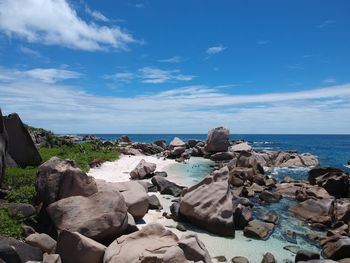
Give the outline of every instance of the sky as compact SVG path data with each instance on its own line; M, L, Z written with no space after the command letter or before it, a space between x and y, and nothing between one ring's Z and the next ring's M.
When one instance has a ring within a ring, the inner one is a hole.
M231 133L242 134L350 134L350 0L285 0L220 0L216 1L184 0L171 1L157 0L122 1L104 0L0 0L0 107L4 114L19 113L23 121L33 126L46 128L58 133L203 133L214 127L224 126L230 129Z

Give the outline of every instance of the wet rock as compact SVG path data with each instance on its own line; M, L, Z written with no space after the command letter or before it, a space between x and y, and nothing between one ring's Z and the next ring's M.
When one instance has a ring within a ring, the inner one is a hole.
M318 253L310 251L304 250L299 250L296 255L295 260L296 263L300 261L305 261L317 259L320 259L320 255Z
M152 177L156 169L156 164L148 162L146 162L143 158L136 167L130 173L130 178L136 180L134 179L141 180L147 178Z
M271 223L276 225L277 224L279 220L279 216L272 212L269 212L265 214L261 217L262 222L263 221L269 223Z
M213 258L218 262L227 262L227 260L225 256L217 256Z
M94 178L86 175L77 165L74 161L68 160L63 160L57 157L53 157L39 167L36 180L36 188L38 197L44 204L46 206L54 202L67 197L76 196L89 196L97 192L97 187Z
M331 224L331 214L332 210L333 200L326 199L322 199L318 200L309 199L301 203L299 203L289 208L289 211L293 213L298 217L309 222L320 223L327 225Z
M288 246L284 246L283 249L284 249L291 252L291 253L296 254L298 254L296 253L302 249L298 246L292 245L286 245Z
M240 204L239 203L234 211L234 221L235 229L238 230L243 230L252 219L253 210L249 207L244 206Z
M227 152L229 145L229 130L223 127L218 127L209 131L208 135L204 149L207 152L213 153L220 152Z
M240 256L239 256L232 258L231 261L233 263L249 263L248 259L244 257Z
M349 174L339 169L331 167L324 167L322 168L315 168L309 171L308 175L308 179L311 184L316 184L322 187L330 194L334 196L347 197L349 193Z
M295 232L291 230L287 230L284 235L284 238L289 242L295 244L297 244L296 235L296 233Z
M25 127L17 113L14 113L3 117L3 123L7 132L8 138L8 150L7 152L9 156L17 165L21 167L32 166L36 166L40 164L42 160L40 155L28 131Z
M56 246L56 241L48 235L43 233L42 234L36 233L27 237L25 240L26 243L34 247L36 247L47 253L51 253L55 250Z
M232 199L233 197L228 184L228 168L225 167L206 177L200 182L184 191L183 196L180 202L180 214L194 224L216 234L226 236L234 236L233 208L232 203Z
M162 177L156 176L154 176L151 180L152 183L156 186L157 186L158 191L162 194L167 194L172 195L176 197L180 196L183 190L183 187L178 185L173 182L169 181Z
M149 209L159 210L163 209L163 208L157 196L155 195L150 195L148 198L149 205Z
M148 195L146 191L142 185L137 181L116 182L118 183L103 181L105 180L96 179L96 183L99 191L110 191L114 192L121 193L124 198L126 204L129 212L135 219L142 219L149 209Z
M127 227L128 220L127 211L127 207L121 194L116 192L97 192L97 193L88 197L78 196L69 197L58 201L48 206L47 211L58 230L67 230L71 232L79 232L85 236L100 242L112 240L121 235Z
M279 202L282 197L278 192L272 192L265 190L264 191L263 190L259 196L259 198L263 201L267 203L272 203Z
M272 254L268 252L269 253L264 254L263 258L261 262L262 263L275 263L278 261L276 261L274 256L272 255L274 254Z
M6 255L10 255L12 257L9 259L15 259L16 257L12 252L8 250L8 247L12 247L14 249L20 260L20 262L35 261L42 261L43 257L42 251L39 249L35 247L33 247L23 242L22 242L10 237L0 236L0 247L3 246L7 246L4 248L6 252ZM3 259L3 255L0 254L0 257L7 262L9 262L4 259Z
M84 236L77 232L70 232L62 229L58 238L57 242L57 246L56 253L58 253L64 263L102 263L104 255L106 248L105 246L91 239Z
M259 220L253 220L248 223L248 224L244 229L243 231L245 236L252 238L264 240L268 239L272 232L273 232L275 225L271 223L264 222Z

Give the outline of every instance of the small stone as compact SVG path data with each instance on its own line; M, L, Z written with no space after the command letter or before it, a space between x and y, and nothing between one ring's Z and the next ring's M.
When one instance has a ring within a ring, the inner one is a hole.
M183 225L179 223L178 225L177 223L176 229L178 229L178 230L183 232L187 231L186 227Z
M217 262L227 262L227 260L225 256L217 256L212 258L216 259Z
M233 263L249 263L248 259L244 257L240 256L239 256L232 258L231 261Z
M267 252L266 255L265 253L261 262L262 263L276 263L275 257L271 253Z

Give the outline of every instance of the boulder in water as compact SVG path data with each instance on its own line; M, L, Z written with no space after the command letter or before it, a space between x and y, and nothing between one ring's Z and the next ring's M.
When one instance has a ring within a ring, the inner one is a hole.
M204 149L205 151L210 153L223 152L227 152L230 143L229 142L229 130L223 127L218 127L209 131L208 135Z

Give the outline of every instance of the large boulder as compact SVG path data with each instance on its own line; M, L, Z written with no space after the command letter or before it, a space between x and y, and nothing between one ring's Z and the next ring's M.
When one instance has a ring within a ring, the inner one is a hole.
M5 168L6 162L5 164L6 155L8 147L8 136L5 127L1 110L0 108L0 188L2 183L2 182L4 174L5 174Z
M35 261L42 261L43 257L43 255L42 251L38 248L34 247L10 237L0 236L0 245L5 245L14 249L14 254L12 253L13 258L19 258L20 262ZM2 259L6 262L11 262L5 258L1 258L4 256L0 254L0 259ZM17 254L18 256L15 255Z
M323 224L328 225L331 223L331 217L333 206L333 200L331 199L321 199L317 200L311 199L309 199L305 201L297 204L289 208L289 211L293 213L298 217L309 222L314 223L319 223Z
M273 162L275 167L302 167L317 166L319 163L318 158L315 156L307 153L303 154L299 154L296 152L292 151L289 151L285 152L278 152L278 156L274 157Z
M203 243L198 238L196 234L184 235L179 241L177 236L169 230L165 229L162 225L156 223L152 223L146 225L140 230L131 234L122 236L113 242L106 250L103 263L117 263L121 262L136 263L156 262L163 263L192 263L196 262L201 263L212 263L210 256Z
M36 188L39 199L43 202L45 206L61 199L73 196L89 196L97 192L97 187L94 178L86 175L77 165L74 161L68 160L63 160L57 157L53 157L39 167L36 180Z
M147 262L145 259L154 257L159 259L159 261L154 260L149 262L160 262L163 256L169 247L176 246L178 241L177 236L169 230L167 230L161 225L156 223L152 223L146 225L140 230L131 234L122 236L117 239L106 249L104 257L104 263L115 263L126 262L130 263L143 262Z
M324 257L330 259L334 260L338 260L348 258L350 258L350 238L345 236L334 236L329 238L322 242L321 241L322 249L324 250L322 250Z
M217 152L210 156L210 159L214 161L228 161L234 158L236 156L231 152Z
M175 196L176 197L180 196L184 188L185 187L180 186L175 183L168 180L161 176L154 176L151 180L153 184L157 187L158 191L162 194L166 194Z
M135 181L118 182L118 183L103 181L105 180L96 179L97 186L99 191L111 191L121 193L125 200L129 213L136 219L140 219L147 213L149 204L148 199L148 195L145 189L139 182Z
M186 149L186 143L179 138L177 137L176 137L170 142L169 147L171 149L173 149L177 147L185 147Z
M233 207L232 200L233 196L228 183L228 176L229 172L226 166L225 167L204 178L202 181L184 191L183 196L180 202L180 214L194 224L216 234L224 236L234 236L235 232L233 218Z
M318 185L324 188L330 194L334 196L341 197L347 197L349 193L349 174L339 169L331 167L324 167L320 168L316 168L312 169L308 172L308 179L311 184Z
M230 147L230 151L233 152L241 152L243 151L248 152L252 150L252 147L246 142L241 142L243 143L239 143L234 145Z
M78 232L86 236L99 242L110 241L121 235L127 227L128 223L127 207L123 197L119 192L106 192L100 191L88 197L80 196L74 196L62 199L48 206L47 210L58 231L59 230L67 230L71 232Z
M248 223L248 224L244 229L243 231L245 236L252 238L258 239L265 240L270 236L274 229L275 225L272 223L270 223L258 220L253 220Z
M204 148L205 151L211 153L222 152L226 152L228 149L230 143L229 142L229 130L223 127L218 127L209 131L205 147Z
M148 162L146 162L143 158L138 164L130 173L131 180L132 179L144 179L152 176L156 169L156 164Z
M242 151L244 152L240 152L236 162L236 167L252 168L253 170L254 175L260 174L264 174L264 170L263 168L258 161L258 160L255 154L250 152Z
M105 246L91 239L84 236L77 232L71 232L64 230L62 230L59 235L57 243L56 253L60 255L61 258L64 263L102 263L104 255L106 248Z
M42 160L40 155L28 131L22 122L18 114L14 113L3 117L3 121L8 135L8 153L11 158L17 165L21 167L32 166L36 166L40 164Z

